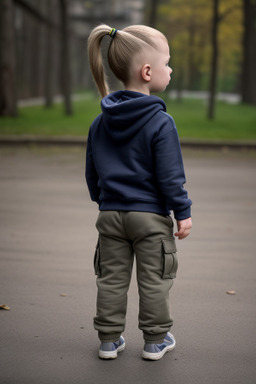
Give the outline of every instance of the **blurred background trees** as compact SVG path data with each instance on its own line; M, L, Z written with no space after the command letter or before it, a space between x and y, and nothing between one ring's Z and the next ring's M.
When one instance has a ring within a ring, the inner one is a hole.
M226 92L240 94L243 102L255 105L256 101L256 0L167 0L36 0L0 0L0 115L17 115L17 99L44 97L46 108L51 106L55 95L63 95L65 114L72 114L71 94L94 88L88 67L86 43L90 30L99 23L106 23L117 28L122 28L126 25L142 23L154 26L165 33L170 43L171 53L171 65L174 71L170 90L176 90L180 96L182 90L203 91L209 92L208 117L213 118L216 92Z

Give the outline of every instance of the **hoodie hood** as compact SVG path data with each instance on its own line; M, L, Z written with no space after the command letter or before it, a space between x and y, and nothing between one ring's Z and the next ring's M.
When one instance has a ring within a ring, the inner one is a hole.
M104 128L113 139L119 141L124 141L135 135L158 111L166 111L166 106L162 99L156 96L149 96L141 93L130 91L118 91L108 95L102 99L101 104Z

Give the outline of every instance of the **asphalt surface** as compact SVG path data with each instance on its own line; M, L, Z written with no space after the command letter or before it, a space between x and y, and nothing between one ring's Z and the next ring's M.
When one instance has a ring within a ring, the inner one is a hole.
M184 159L188 182L187 188L193 201L193 229L189 238L177 242L179 258L178 275L170 295L171 311L175 322L172 331L176 338L177 347L157 362L142 361L141 354L143 343L142 336L137 327L138 301L136 282L134 277L130 288L126 330L124 334L127 346L115 361L102 361L97 357L99 342L92 321L95 311L96 288L92 262L97 235L94 225L98 213L96 205L90 201L84 180L84 148L0 148L0 305L5 304L10 307L10 311L0 309L0 384L67 384L121 383L150 384L191 384L196 383L219 384L256 384L256 289L255 224L256 152L236 152L184 151Z

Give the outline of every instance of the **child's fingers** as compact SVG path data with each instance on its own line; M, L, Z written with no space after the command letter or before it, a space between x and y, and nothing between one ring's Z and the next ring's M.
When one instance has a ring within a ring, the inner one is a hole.
M178 230L175 234L176 237L178 237L178 239L183 239L187 237L190 233L190 231L192 227L192 222L191 218L189 218L181 221L177 221L178 229Z
M177 236L179 240L180 238L180 240L186 238L190 233L190 229L188 228L183 228L181 229L177 232L175 234L176 238Z

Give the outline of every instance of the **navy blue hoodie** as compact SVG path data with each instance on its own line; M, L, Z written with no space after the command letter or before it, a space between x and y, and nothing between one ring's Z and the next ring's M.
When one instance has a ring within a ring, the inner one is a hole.
M131 91L117 91L103 98L101 103L102 113L95 119L90 128L87 144L86 163L86 179L92 201L97 201L100 210L111 210L151 212L164 215L169 215L172 209L177 220L182 220L191 216L190 209L192 202L188 198L187 193L183 186L185 182L185 176L179 140L174 121L171 116L166 113L166 106L161 98Z

